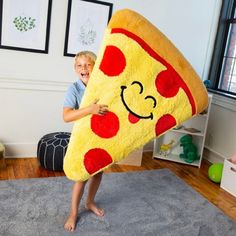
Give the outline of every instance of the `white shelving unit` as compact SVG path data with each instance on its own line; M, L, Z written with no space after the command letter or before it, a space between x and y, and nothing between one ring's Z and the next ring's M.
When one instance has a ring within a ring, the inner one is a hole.
M201 166L202 157L203 153L206 134L207 127L208 123L210 107L211 105L212 95L209 95L209 104L206 113L198 115L183 123L179 129L173 129L166 133L160 137L155 139L154 142L153 159L159 159L177 162L191 165L199 167ZM178 156L183 152L183 147L180 146L180 138L187 134L192 135L193 142L196 146L198 151L199 159L191 163L186 162ZM167 153L163 154L160 150L161 145L170 143L173 139L174 142L171 148ZM197 130L191 132L192 128Z

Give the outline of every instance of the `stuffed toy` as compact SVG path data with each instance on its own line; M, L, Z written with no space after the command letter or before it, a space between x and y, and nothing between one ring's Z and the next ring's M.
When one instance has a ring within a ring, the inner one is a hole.
M194 162L195 160L199 160L200 158L200 156L198 154L197 148L195 144L194 144L192 140L192 136L190 135L184 135L184 136L180 138L180 146L184 147L183 148L183 153L182 153L179 155L181 159L183 159L185 162L190 163Z
M167 157L167 156L170 152L173 146L173 145L175 142L176 141L172 140L170 142L166 144L162 144L160 147L160 149L159 154L163 156Z
M128 9L116 11L112 17L105 31L103 41L96 62L81 103L81 107L90 105L94 100L99 99L99 103L108 105L109 111L105 116L95 115L87 116L75 122L66 155L64 159L64 171L68 178L77 181L82 181L123 159L131 152L183 122L204 110L208 104L208 95L204 85L189 63L165 35L160 32L157 28L141 15Z

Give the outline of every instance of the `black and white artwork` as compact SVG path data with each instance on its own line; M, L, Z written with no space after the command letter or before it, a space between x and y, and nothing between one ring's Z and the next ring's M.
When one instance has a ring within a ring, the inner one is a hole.
M112 8L113 4L107 2L84 0L68 0L68 9L67 22L64 53L64 56L74 56L77 52L85 50L89 50L97 53L101 42L103 37L104 31L111 16L112 12Z

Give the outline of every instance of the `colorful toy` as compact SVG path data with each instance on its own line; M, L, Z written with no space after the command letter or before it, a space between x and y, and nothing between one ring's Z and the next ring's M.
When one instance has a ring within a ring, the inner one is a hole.
M163 144L160 146L160 150L159 154L165 156L167 156L169 154L172 147L175 141L173 140L172 140L167 144Z
M209 80L204 80L204 86L205 84L206 88L210 88L211 86L211 81Z
M194 162L195 160L199 160L200 158L198 154L196 145L192 142L192 136L187 134L180 138L180 146L184 147L183 148L183 153L182 153L179 155L181 159L183 159L185 162L190 163Z
M208 176L210 180L216 183L220 183L221 182L223 167L223 163L215 163L211 165L208 170Z
M155 26L142 16L132 10L124 9L114 13L106 29L101 47L81 104L81 108L89 106L94 100L99 99L99 103L108 105L109 112L105 115L89 115L75 122L64 161L64 171L68 178L76 181L85 180L124 158L130 153L171 129L203 111L208 106L208 94L202 81L194 70L184 57L163 33L159 31Z

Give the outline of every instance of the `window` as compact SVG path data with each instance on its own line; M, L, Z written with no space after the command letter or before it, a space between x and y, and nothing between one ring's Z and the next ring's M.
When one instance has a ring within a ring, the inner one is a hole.
M211 86L209 90L213 92L219 93L236 99L236 0L229 0L227 1L222 1L222 7L219 22L218 30L216 38L214 51L211 65L209 79L211 82Z

